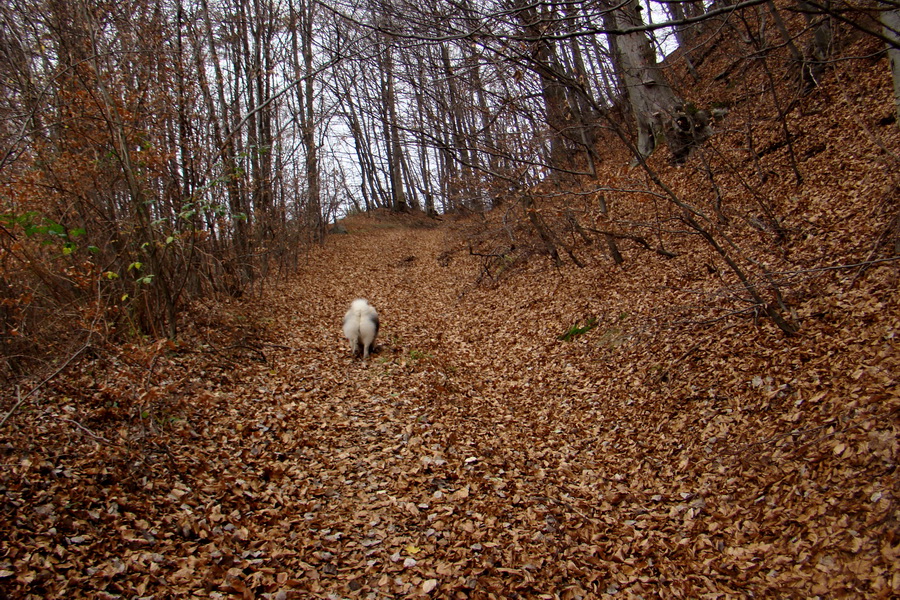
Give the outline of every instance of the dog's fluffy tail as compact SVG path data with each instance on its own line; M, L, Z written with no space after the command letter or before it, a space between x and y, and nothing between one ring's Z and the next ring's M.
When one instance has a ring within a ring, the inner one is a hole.
M351 350L354 356L361 351L363 358L367 358L372 348L379 329L379 319L377 311L364 299L356 299L351 304L350 308L344 316L343 327L344 334L350 344Z

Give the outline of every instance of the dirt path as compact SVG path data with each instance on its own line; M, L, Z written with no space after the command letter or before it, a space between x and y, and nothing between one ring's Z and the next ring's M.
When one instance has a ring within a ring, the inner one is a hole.
M331 239L328 249L313 256L299 279L282 289L283 298L273 298L275 322L285 325L284 344L298 350L280 355L269 388L280 389L258 415L244 419L266 448L257 456L258 472L271 469L272 456L283 456L280 475L265 486L277 488L282 506L264 528L258 518L244 519L251 539L274 539L303 565L303 574L287 567L297 586L317 594L399 597L422 593L508 597L546 593L576 598L605 578L605 569L585 569L598 547L575 548L590 540L578 536L605 490L584 463L593 459L590 436L573 440L569 434L584 427L584 415L568 412L572 398L560 386L552 396L533 395L530 370L552 366L553 356L536 356L528 347L535 324L525 324L525 335L515 335L516 319L476 299L462 298L470 290L473 270L459 256L443 267L438 260L448 246L445 229L385 229ZM351 298L365 296L380 310L383 324L378 353L367 363L352 360L340 334L339 320ZM537 378L553 377L552 367ZM580 565L566 561L577 554Z

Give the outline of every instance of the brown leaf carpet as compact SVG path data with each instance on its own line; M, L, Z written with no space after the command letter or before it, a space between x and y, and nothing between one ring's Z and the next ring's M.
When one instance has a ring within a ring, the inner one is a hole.
M828 322L810 324L807 336L787 341L769 326L746 324L691 333L652 326L644 296L625 293L646 286L634 275L609 286L609 267L552 269L540 259L524 274L495 287L473 285L478 266L453 223L427 228L397 220L356 217L348 235L336 235L301 260L299 272L244 303L201 308L210 319L235 318L242 337L226 344L198 325L194 350L138 354L103 372L85 372L82 384L62 387L16 416L17 429L6 437L0 590L10 597L285 598L722 598L893 597L900 591L897 525L897 358L883 337L837 343L847 335ZM354 297L365 297L380 311L382 328L370 360L352 359L341 333L341 317ZM585 314L600 315L600 326L568 343L558 337ZM896 301L887 285L868 293L889 304L876 327L896 327ZM121 414L102 403L104 385L121 396ZM66 413L67 398L93 389L82 407ZM136 371L131 385L111 373Z

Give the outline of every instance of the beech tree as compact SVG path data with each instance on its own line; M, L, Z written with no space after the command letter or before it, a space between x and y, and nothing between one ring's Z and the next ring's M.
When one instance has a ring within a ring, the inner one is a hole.
M645 32L640 30L623 33L618 32L640 28L643 24L640 14L641 8L637 0L628 0L621 3L608 3L603 15L606 27L610 31L613 48L612 59L627 95L638 133L637 148L642 157L649 156L657 146L659 139L665 137L665 129L681 104L681 100L674 93L656 59L656 55Z

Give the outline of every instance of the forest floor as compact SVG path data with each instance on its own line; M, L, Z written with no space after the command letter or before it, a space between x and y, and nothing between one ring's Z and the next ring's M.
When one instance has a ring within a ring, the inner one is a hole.
M704 62L709 75L695 91L702 107L737 95L704 161L674 168L659 151L650 159L681 197L723 201L749 267L769 266L801 331L790 338L759 314L717 256L693 237L671 232L670 259L622 240L625 262L614 266L598 243L575 246L584 268L523 249L532 235L503 220L518 205L515 197L489 215L435 221L409 215L355 216L285 275L239 299L202 302L185 312L178 341L114 343L96 334L42 374L21 380L21 389L0 391L0 598L653 598L900 598L900 390L897 162L900 132L895 125L887 62L875 39L845 49L852 61L836 60L826 88L792 100L793 111L765 109L767 69L746 69L739 54L723 51ZM632 192L656 188L610 144L598 144L603 172L568 198L547 180L544 197L577 209L585 227L622 226L649 236L666 215L653 195ZM352 358L341 331L341 317L355 297L366 297L382 315L376 353L366 361ZM543 215L564 230L566 213L547 204ZM761 219L763 207L778 215L776 232Z
M897 356L892 344L899 328L894 267L875 268L857 285L812 307L802 335L788 339L764 320L677 326L661 316L650 300L668 292L648 284L638 260L615 275L610 265L556 268L539 259L500 285L476 285L478 259L467 252L464 223L402 217L357 217L304 258L298 272L250 299L197 306L179 346L165 342L119 354L99 347L67 377L50 383L21 404L1 431L0 595L7 597L248 598L583 598L896 597L900 592ZM341 332L341 316L354 297L366 297L381 313L377 351L369 360L353 359ZM592 315L598 325L580 335L570 330Z

